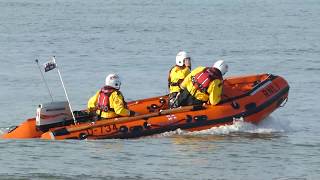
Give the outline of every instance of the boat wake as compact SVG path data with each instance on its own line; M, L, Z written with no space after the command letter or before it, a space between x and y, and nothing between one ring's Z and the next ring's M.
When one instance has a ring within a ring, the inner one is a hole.
M179 129L175 130L176 131L166 132L159 135L160 136L168 136L183 135L187 136L216 135L239 135L262 134L276 134L283 133L291 131L290 124L289 122L278 119L274 117L269 116L260 123L257 125L250 123L244 122L243 119L235 119L233 124L232 125L228 125L216 127L212 127L212 128L206 130L198 131L191 132Z

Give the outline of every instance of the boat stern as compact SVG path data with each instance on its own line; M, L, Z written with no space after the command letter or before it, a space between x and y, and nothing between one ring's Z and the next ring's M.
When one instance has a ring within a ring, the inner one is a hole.
M22 139L35 138L39 138L43 132L37 129L36 126L36 122L35 118L32 118L27 120L18 126L17 126L10 128L8 132L4 133L1 137L3 139Z

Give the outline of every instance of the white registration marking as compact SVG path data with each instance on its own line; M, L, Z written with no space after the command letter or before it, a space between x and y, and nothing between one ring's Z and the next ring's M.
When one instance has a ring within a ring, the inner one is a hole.
M171 121L176 119L178 118L174 115L168 115L165 117L167 117L169 121Z

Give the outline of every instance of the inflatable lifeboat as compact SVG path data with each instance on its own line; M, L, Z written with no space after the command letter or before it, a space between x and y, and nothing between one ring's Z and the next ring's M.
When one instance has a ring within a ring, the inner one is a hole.
M162 96L134 101L128 103L128 108L141 114L133 117L122 117L111 119L94 120L95 118L85 111L74 111L75 123L73 119L67 102L54 102L38 105L36 117L27 120L18 126L11 127L8 132L1 136L7 139L12 138L16 139L29 138L37 138L54 140L73 139L95 139L118 138L133 138L151 135L174 130L179 129L190 131L197 131L211 128L212 127L231 124L238 120L253 123L258 123L269 115L275 110L285 104L288 98L289 86L286 80L279 76L269 74L247 75L246 76L230 77L223 81L223 90L222 101L217 105L188 106L172 109L168 109L168 96Z

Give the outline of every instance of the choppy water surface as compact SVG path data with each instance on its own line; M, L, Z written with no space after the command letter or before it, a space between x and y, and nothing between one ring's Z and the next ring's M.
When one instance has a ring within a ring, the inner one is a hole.
M0 131L5 131L9 126L18 124L26 119L35 115L35 108L39 104L50 100L34 60L37 58L44 63L50 56L55 55L65 82L74 109L84 109L88 99L103 83L106 74L113 72L119 73L123 80L122 90L127 100L131 100L165 94L166 88L167 72L174 62L176 53L182 49L189 51L193 59L193 67L200 65L211 65L216 59L224 59L230 64L228 76L269 72L285 77L290 85L289 101L285 107L278 110L258 126L239 122L231 126L215 128L205 131L190 133L179 130L149 137L130 140L69 141L0 140L0 179L320 179L319 108L320 36L320 2L316 0L294 1L287 0L207 1L125 1L115 1L93 0L89 1L61 0L44 1L28 0L1 0L0 5L0 117ZM64 98L57 74L50 71L46 76L56 101Z

